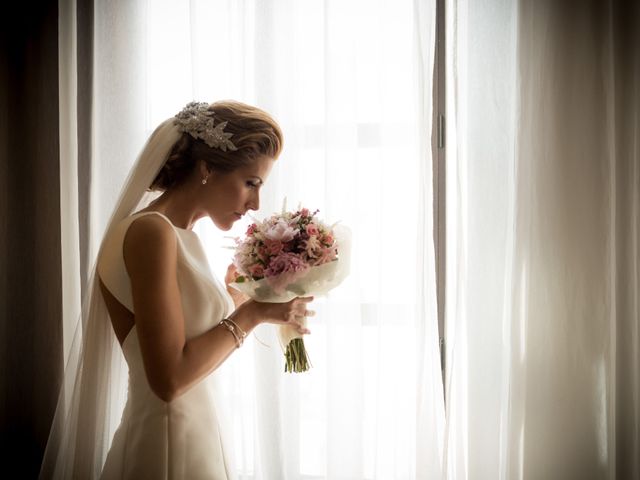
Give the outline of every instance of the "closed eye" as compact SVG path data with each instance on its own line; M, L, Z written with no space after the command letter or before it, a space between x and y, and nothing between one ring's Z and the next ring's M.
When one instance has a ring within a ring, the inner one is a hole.
M260 183L255 181L247 181L246 183L247 187L252 188L258 188L260 185Z

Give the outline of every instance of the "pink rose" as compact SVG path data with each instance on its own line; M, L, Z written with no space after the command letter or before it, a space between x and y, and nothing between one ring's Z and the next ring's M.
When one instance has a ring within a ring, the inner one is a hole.
M255 279L259 279L264 277L264 268L261 264L257 263L258 264L251 265L249 268L249 272L251 276Z
M319 230L316 224L312 223L309 223L306 227L306 231L309 236L316 236L319 234Z
M280 241L274 240L270 240L266 239L264 243L265 243L266 248L267 252L271 255L276 255L280 253L283 249L283 243Z

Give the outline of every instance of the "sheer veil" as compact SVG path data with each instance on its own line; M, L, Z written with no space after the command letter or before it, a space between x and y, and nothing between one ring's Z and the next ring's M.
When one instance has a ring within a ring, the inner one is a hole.
M101 295L94 262L89 278L86 297L83 301L81 317L77 324L60 394L40 473L40 479L93 479L99 476L114 433L121 416L128 375L121 349L111 327L106 306ZM128 176L105 232L105 237L118 222L149 203L155 194L148 193L148 188L165 162L175 142L180 138L181 132L175 123L175 117L162 122L151 135Z

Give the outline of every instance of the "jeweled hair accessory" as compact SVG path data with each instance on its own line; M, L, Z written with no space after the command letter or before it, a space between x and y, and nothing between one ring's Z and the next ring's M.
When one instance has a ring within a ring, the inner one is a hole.
M220 122L216 127L214 124L214 112L209 109L209 104L202 102L191 102L186 105L184 109L175 116L175 122L178 126L180 131L188 133L194 138L203 140L210 148L217 148L225 152L228 150L233 151L237 150L236 146L229 140L234 134L224 132L227 121Z

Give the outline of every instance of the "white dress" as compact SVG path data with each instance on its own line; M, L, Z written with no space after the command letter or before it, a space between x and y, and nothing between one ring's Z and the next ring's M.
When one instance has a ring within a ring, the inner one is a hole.
M215 372L202 380L172 402L165 402L153 393L146 378L135 325L123 342L122 349L129 368L128 395L121 422L116 432L102 472L102 479L191 479L224 480L234 478L229 451L229 442L220 423L217 410ZM131 286L122 255L124 237L131 223L142 215L153 214L162 217L173 227L178 240L177 275L184 315L186 339L192 338L212 328L234 309L233 301L222 284L213 276L198 236L195 232L176 227L162 214L155 212L140 212L123 220L106 240L97 266L99 276L106 287L120 303L133 312Z

